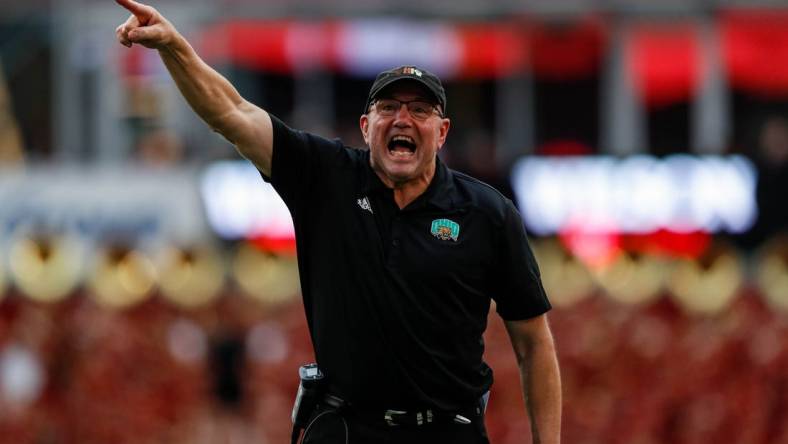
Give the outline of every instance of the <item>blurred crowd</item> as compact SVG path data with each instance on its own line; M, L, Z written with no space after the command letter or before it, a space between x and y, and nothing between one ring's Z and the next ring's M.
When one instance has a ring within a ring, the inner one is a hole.
M38 303L12 292L0 304L0 443L283 443L289 436L289 413L298 382L297 367L312 360L302 309L297 298L271 306L228 290L219 299L199 308L183 309L157 296L125 310L107 309L80 292L54 304ZM569 306L555 308L550 317L558 347L564 390L564 441L576 444L609 443L635 444L788 443L788 318L786 313L770 308L753 288L744 288L728 309L713 315L690 315L666 295L646 304L629 305L595 294ZM521 443L528 432L515 360L500 320L491 312L486 358L496 373L487 422L492 442L503 444Z
M213 443L284 442L289 435L289 405L297 387L297 366L310 360L308 339L297 303L267 311L250 299L227 293L215 303L192 311L180 310L156 298L127 310L117 311L96 305L93 300L77 293L62 303L45 305L12 295L0 304L0 412L0 443Z

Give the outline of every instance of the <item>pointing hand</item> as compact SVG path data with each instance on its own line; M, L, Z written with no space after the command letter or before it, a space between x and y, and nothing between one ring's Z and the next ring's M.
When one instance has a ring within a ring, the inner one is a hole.
M159 49L168 45L173 39L176 34L174 27L153 7L139 3L133 0L116 0L117 3L132 13L125 23L116 28L116 35L120 43L130 48L134 42L149 48Z

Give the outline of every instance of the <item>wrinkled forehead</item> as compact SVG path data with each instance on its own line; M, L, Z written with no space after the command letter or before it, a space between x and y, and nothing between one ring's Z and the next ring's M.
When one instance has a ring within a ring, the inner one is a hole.
M419 82L405 79L405 80L396 81L382 89L375 97L376 99L385 98L390 98L406 100L415 100L422 99L433 104L438 104L438 101L430 90L425 86Z

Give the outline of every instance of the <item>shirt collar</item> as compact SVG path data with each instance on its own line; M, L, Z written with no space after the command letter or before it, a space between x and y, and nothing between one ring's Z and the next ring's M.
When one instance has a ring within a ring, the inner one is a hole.
M458 204L455 190L453 173L442 161L440 157L436 157L436 171L432 181L423 195L418 197L423 199L428 204L443 210L449 210Z
M364 159L364 169L365 173L363 176L362 193L366 195L377 193L388 188L380 179L371 166L370 161L370 151L366 149Z
M407 208L419 208L426 205L430 205L443 210L449 210L457 204L457 199L455 195L454 177L452 171L444 164L440 158L436 156L436 171L430 183L424 193L411 203ZM367 151L366 173L364 176L362 190L365 195L374 194L388 189L375 172L369 163L369 152Z

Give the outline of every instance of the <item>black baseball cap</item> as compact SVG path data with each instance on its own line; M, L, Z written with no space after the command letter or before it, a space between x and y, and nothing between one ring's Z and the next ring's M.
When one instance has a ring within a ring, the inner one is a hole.
M366 113L373 101L382 90L388 86L398 81L405 80L410 80L418 82L427 88L433 95L440 107L443 114L446 112L446 97L444 89L439 78L428 71L412 65L405 65L381 72L376 78L370 90L367 100L364 112Z

